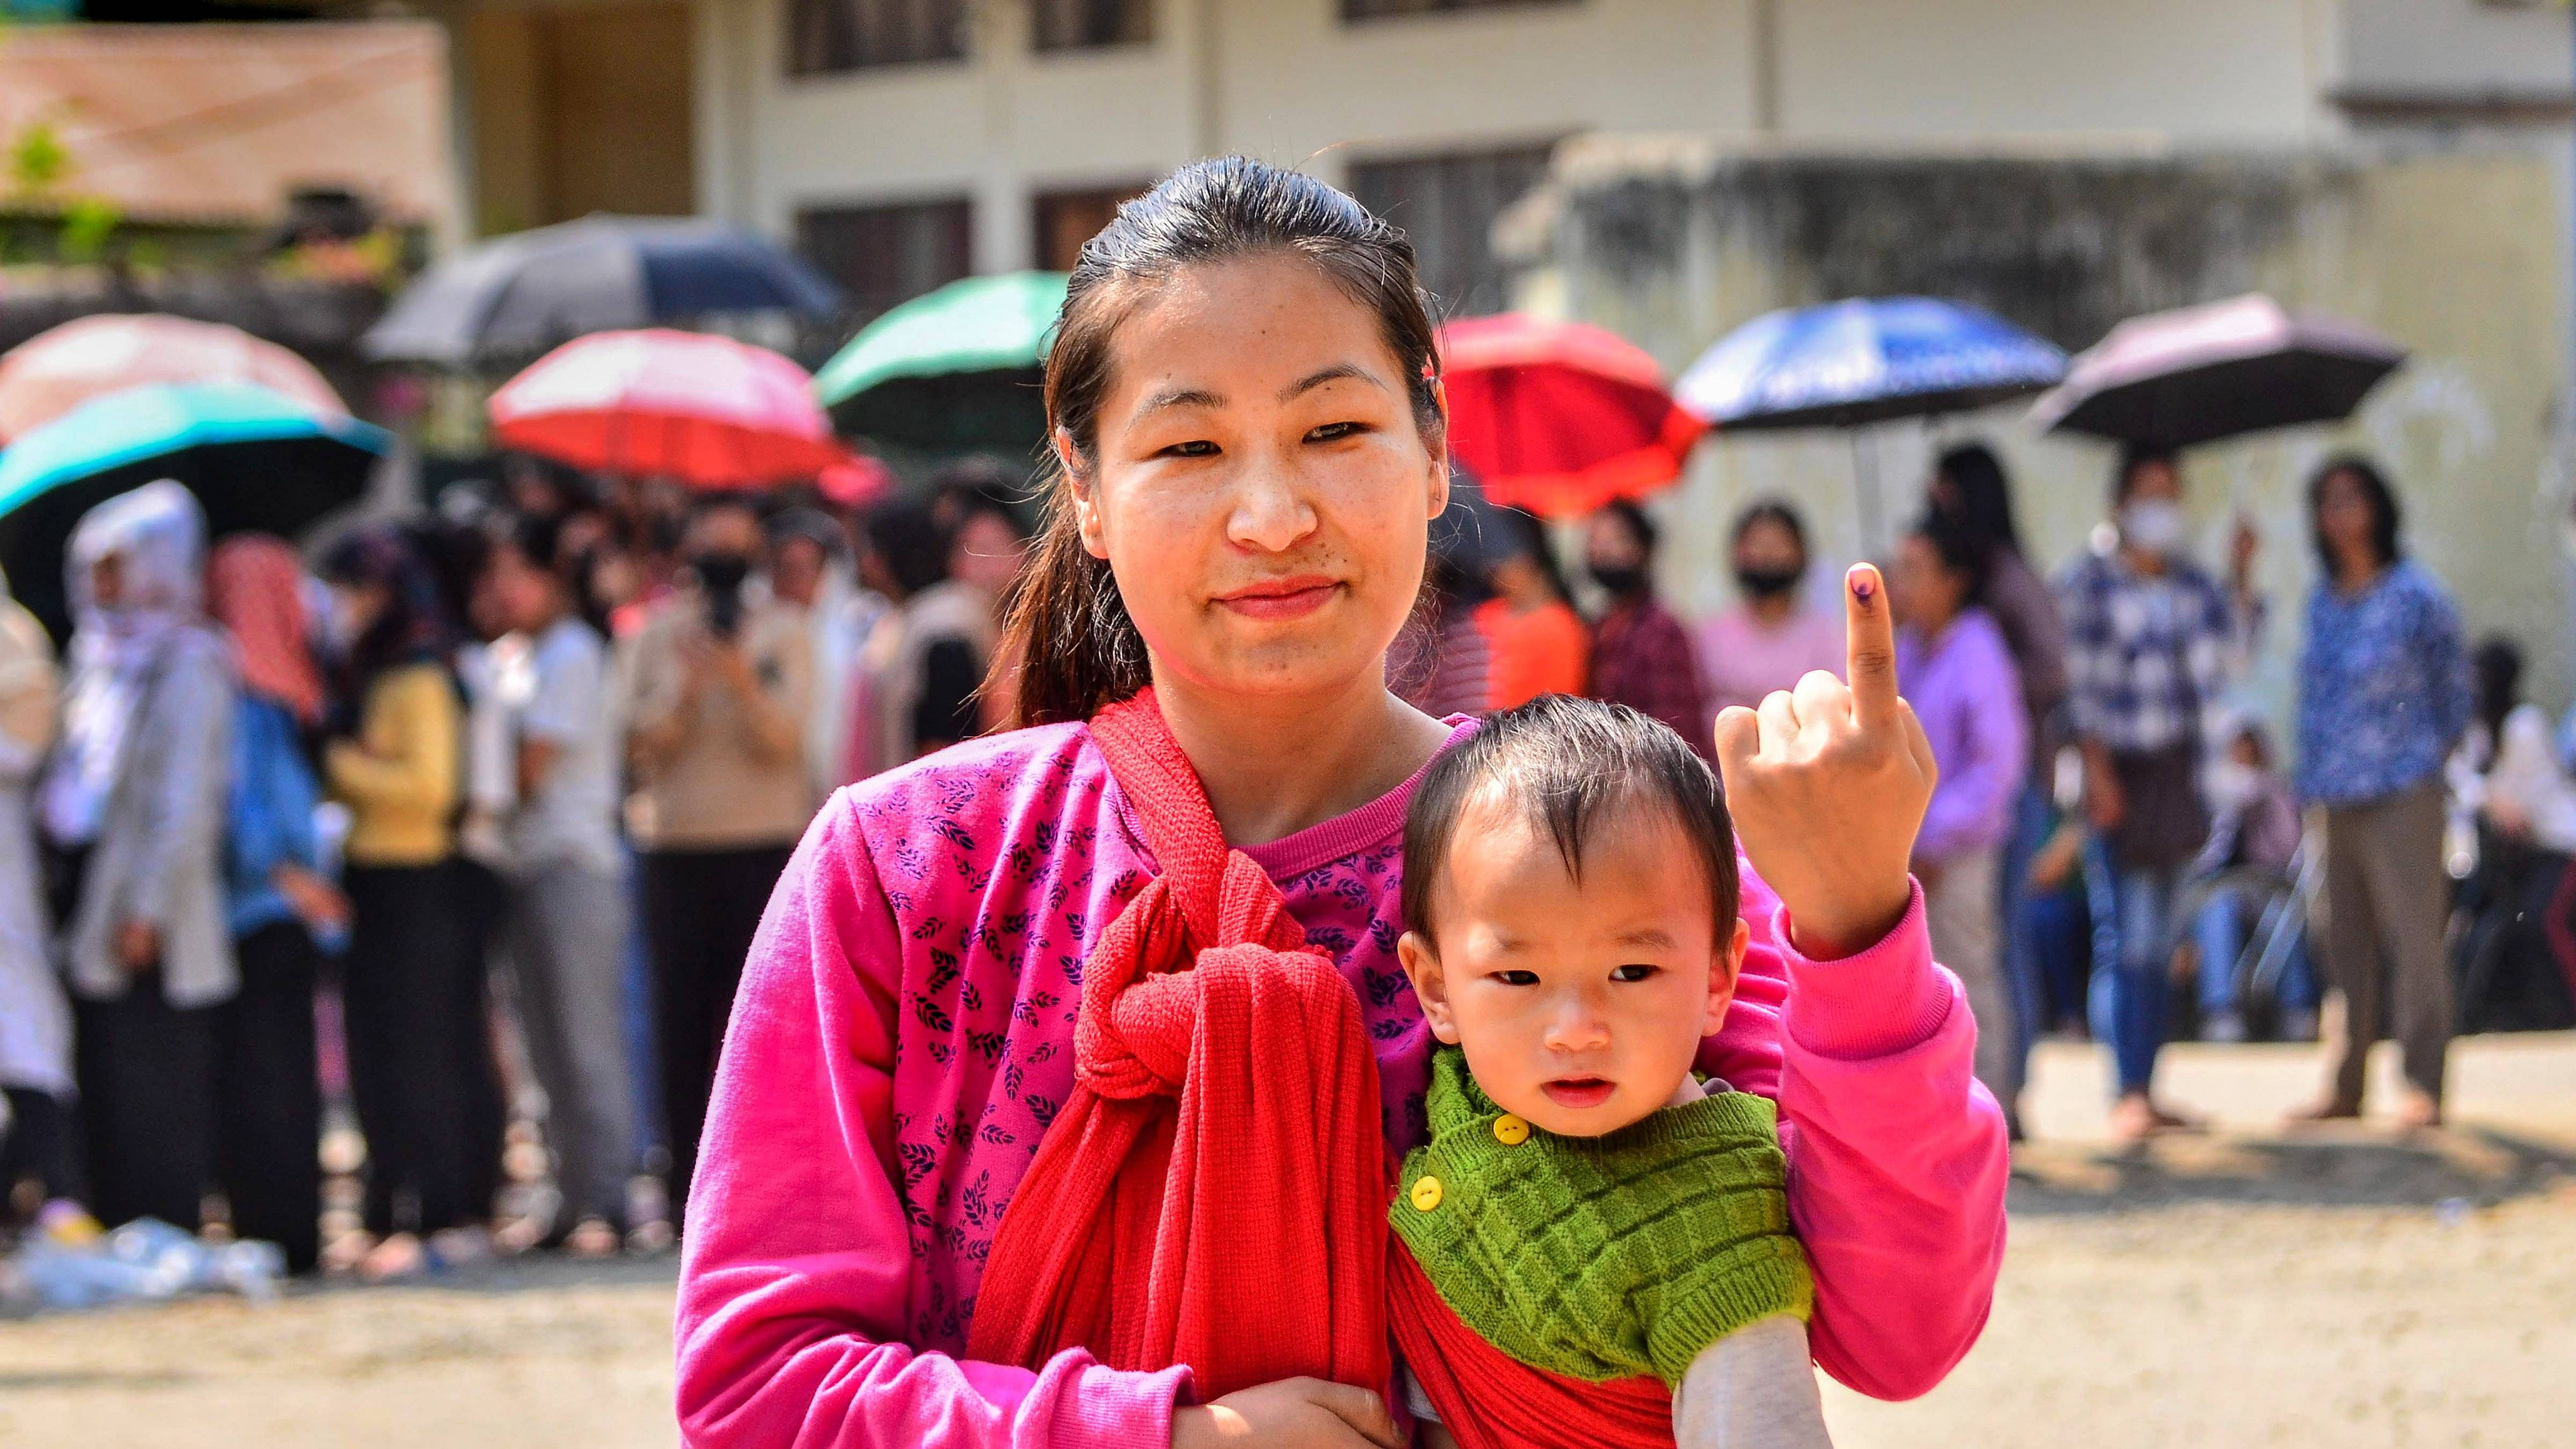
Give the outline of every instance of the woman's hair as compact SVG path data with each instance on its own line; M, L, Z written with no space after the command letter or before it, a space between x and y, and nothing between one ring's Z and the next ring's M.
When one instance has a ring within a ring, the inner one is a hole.
M2357 453L2332 457L2311 475L2306 494L2312 544L2329 579L2334 575L2337 565L2318 521L2326 485L2337 475L2348 475L2358 483L2374 514L2371 539L2377 562L2387 566L2399 558L2399 536L2402 519L2401 507L2387 479L2375 464Z
M1659 531L1652 519L1635 501L1624 498L1614 498L1602 506L1600 512L1619 521L1649 559L1655 554L1659 541Z
M366 689L386 670L422 662L448 664L460 631L442 600L437 579L411 538L394 526L370 525L356 529L339 540L323 555L318 572L325 581L359 588L381 588L387 597L382 613L352 645L339 677L343 707L361 707Z
M2487 725L2491 747L2501 745L2504 721L2519 702L2519 681L2523 665L2522 651L2514 641L2502 635L2491 635L2480 643L2472 655L2472 666L2476 681L2478 717Z
M941 582L947 577L948 541L928 507L908 499L891 499L871 507L861 522L870 547L906 599Z
M1607 820L1632 820L1640 810L1661 810L1683 831L1706 878L1720 942L1732 931L1741 901L1730 817L1715 772L1673 729L1626 706L1565 695L1546 695L1488 718L1464 740L1434 758L1411 797L1404 827L1401 903L1406 928L1434 938L1431 900L1468 802L1491 781L1534 828L1545 832L1578 883L1587 839Z
M1488 587L1494 567L1512 558L1526 559L1537 569L1560 602L1573 598L1542 521L1534 514L1516 507L1498 507L1492 511L1486 556Z
M2146 467L2159 464L2173 468L2179 468L2179 456L2175 449L2161 444L2132 442L2122 445L2113 479L2113 501L2115 506L2126 502L2132 492L2137 475Z
M1990 575L1992 540L1952 515L1927 511L1909 531L1910 536L1924 540L1945 569L1962 580L1961 610L1982 603Z
M1736 517L1730 536L1730 548L1740 548L1748 534L1756 527L1766 522L1777 525L1789 532L1803 559L1811 554L1807 531L1800 515L1790 503L1780 498L1763 498L1750 503Z
M1046 364L1045 405L1050 439L1062 433L1086 474L1097 471L1098 411L1109 390L1115 332L1144 295L1181 268L1276 252L1303 256L1378 318L1385 341L1410 385L1417 424L1434 443L1442 425L1435 332L1429 306L1417 283L1413 249L1400 231L1322 181L1236 156L1185 165L1144 195L1123 204L1112 222L1082 246ZM1045 516L1031 559L1009 601L1003 642L994 652L995 670L1017 669L1018 724L1089 719L1101 706L1131 696L1149 681L1146 649L1106 562L1090 557L1080 538L1069 496L1075 482L1051 447L1044 463Z
M2007 476L1998 456L1984 443L1968 443L1946 450L1936 462L1936 474L1948 480L1955 495L1954 517L1975 537L1983 539L1989 546L2000 545L2017 553L2021 551Z

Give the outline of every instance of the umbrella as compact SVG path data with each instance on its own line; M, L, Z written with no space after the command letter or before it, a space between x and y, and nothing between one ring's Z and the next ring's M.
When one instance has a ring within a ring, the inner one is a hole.
M2374 386L2406 360L2403 348L2355 323L2289 313L2271 298L2258 294L2128 319L2076 359L2067 380L2035 402L2030 419L2043 429L2079 432L2124 441L2176 448L2278 427L2344 420Z
M776 352L720 337L661 329L595 333L557 347L495 392L487 407L497 442L576 467L628 476L670 476L703 488L755 487L814 475L845 458L801 368Z
M1641 497L1673 482L1706 425L1675 404L1652 357L1601 327L1506 314L1452 322L1442 330L1443 378L1450 412L1450 448L1479 477L1491 502L1557 517L1588 512L1616 497Z
M206 509L211 534L253 529L291 535L362 496L376 460L391 447L389 433L343 415L314 413L279 393L247 384L154 384L96 399L18 439L0 457L0 558L22 602L60 636L66 623L60 562L74 524L95 504L158 477L174 478L189 487Z
M962 280L895 307L862 330L816 374L816 391L844 431L917 448L943 450L995 447L1023 451L1035 447L1045 434L1041 371L1054 324L1065 300L1067 277L1061 273L1024 272Z
M261 385L315 411L345 414L348 408L323 376L294 352L234 327L161 314L100 314L75 319L32 337L0 357L0 443L61 416L94 397L148 383L235 382Z
M2062 349L1979 309L1931 297L1854 299L1766 314L1741 327L1704 352L1674 388L1681 405L1724 431L1844 428L1972 410L2040 391L2065 377L2067 359ZM1853 441L1860 496L1863 545L1877 542L1879 506L1874 464L1855 432Z
M712 221L597 216L508 236L457 254L432 268L408 288L361 342L371 358L465 368L516 361L583 334L723 313L781 311L828 319L839 309L839 292L803 260L763 239Z

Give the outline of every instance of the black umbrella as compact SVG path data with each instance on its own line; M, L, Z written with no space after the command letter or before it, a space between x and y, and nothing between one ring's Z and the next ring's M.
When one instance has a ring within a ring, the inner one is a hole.
M596 216L498 239L440 262L412 284L362 340L362 349L374 359L470 368L518 362L580 335L727 313L782 311L829 320L841 305L838 291L805 261L757 236L711 221Z
M2252 294L2227 301L2142 316L2120 323L2099 343L2076 358L2065 382L2038 399L2029 416L2038 427L2176 449L2264 430L2347 418L2377 383L2403 363L2407 353L2395 343L2354 323L2289 313L2269 297Z

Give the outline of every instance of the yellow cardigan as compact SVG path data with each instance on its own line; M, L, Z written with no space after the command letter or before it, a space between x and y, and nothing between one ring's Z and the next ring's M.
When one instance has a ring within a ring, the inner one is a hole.
M344 849L351 864L365 866L420 866L444 860L454 849L452 818L459 793L461 709L452 683L443 668L425 662L389 671L377 680L367 695L357 739L333 742L324 763L331 794L350 807L354 820Z

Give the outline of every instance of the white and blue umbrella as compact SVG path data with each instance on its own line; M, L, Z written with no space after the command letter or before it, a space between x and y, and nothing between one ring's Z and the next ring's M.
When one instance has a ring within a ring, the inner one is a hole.
M1683 375L1674 390L1680 405L1721 430L1840 428L1975 409L2042 391L2065 377L2069 359L2059 347L1978 309L1934 298L1893 296L1774 311L1745 324L1709 348Z

